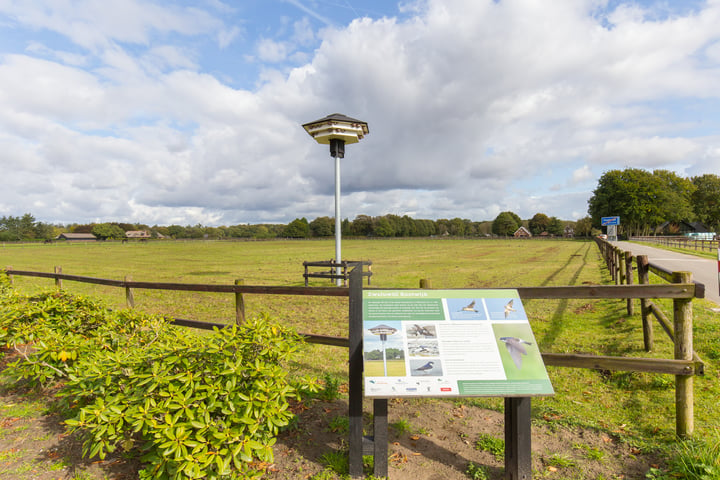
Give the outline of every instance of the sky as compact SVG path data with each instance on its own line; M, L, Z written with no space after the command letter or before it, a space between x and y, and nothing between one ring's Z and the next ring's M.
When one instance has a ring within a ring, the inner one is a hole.
M341 217L407 215L413 218L491 220L505 210L527 219L538 213L573 221L587 215L587 202L604 171L627 168L666 169L687 177L720 171L720 1L527 0L0 0L0 216L31 214L46 223L118 222L217 226L245 223L287 223L296 218L334 217L334 163L327 146L316 143L301 125L337 112L369 123L369 135L348 147L341 165Z

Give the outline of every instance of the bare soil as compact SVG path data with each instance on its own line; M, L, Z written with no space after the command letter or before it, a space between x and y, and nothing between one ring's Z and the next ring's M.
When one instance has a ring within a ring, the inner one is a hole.
M436 399L393 399L389 406L390 439L389 452L389 479L394 480L432 480L473 478L466 473L470 462L487 467L489 478L498 479L504 478L504 459L477 448L476 443L482 433L504 439L504 413L465 405L460 402ZM649 468L662 466L662 459L655 454L645 454L621 441L618 436L603 432L562 425L558 419L547 418L532 427L533 478L567 479L644 479ZM327 426L334 417L347 415L347 404L341 400L330 403L318 402L301 412L298 427L281 435L275 449L275 464L269 468L268 479L292 479L309 478L323 470L321 457L328 452L345 449L346 432L334 432ZM410 424L409 431L398 432L392 424ZM364 410L372 411L369 403ZM568 466L556 466L559 462Z
M475 447L480 434L487 434L503 439L503 413L439 399L395 399L390 401L389 479L394 480L429 480L474 478L466 473L470 462L484 466L492 479L503 479L503 459ZM0 394L0 480L136 480L139 462L117 455L102 459L82 459L80 439L66 433L62 418L52 410L54 391L20 392L5 388ZM533 425L532 441L534 478L565 479L644 479L649 468L662 466L662 459L655 454L646 454L622 442L620 437L609 433L567 426L557 419L545 418ZM310 479L321 474L324 480L341 477L326 470L327 454L345 450L347 434L341 423L347 412L347 402L339 398L331 402L316 400L294 406L299 418L297 424L281 434L275 447L275 462L264 466L267 480ZM368 403L364 411L372 411Z

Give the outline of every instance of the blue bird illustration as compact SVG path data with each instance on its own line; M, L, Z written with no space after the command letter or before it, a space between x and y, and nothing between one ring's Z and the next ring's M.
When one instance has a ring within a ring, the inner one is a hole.
M433 369L434 363L433 361L429 361L424 365L420 367L414 369L414 370L422 372L426 372Z

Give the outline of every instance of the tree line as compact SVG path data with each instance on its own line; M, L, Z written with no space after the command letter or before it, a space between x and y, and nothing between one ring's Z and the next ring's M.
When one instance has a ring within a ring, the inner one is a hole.
M682 222L700 222L710 231L720 231L720 176L713 174L707 174L686 178L666 170L647 171L635 168L627 168L623 170L611 170L604 173L600 178L597 186L588 202L588 210L594 226L600 227L601 216L620 216L620 231L629 236L679 232L678 225Z
M297 218L287 224L245 224L212 227L198 224L193 226L172 225L164 226L116 222L60 225L52 225L39 222L29 213L21 217L0 217L0 241L19 241L52 240L62 233L90 233L103 240L124 239L127 231L147 231L153 238L198 239L250 238L255 239L290 238L309 238L330 237L336 235L334 218L325 216L309 221L305 218ZM562 236L566 226L574 227L577 236L590 236L589 219L583 219L577 222L565 221L539 213L525 221L513 212L502 212L492 221L475 221L460 218L432 220L428 219L418 219L390 214L381 216L357 215L354 220L344 219L341 224L341 235L348 237L420 237L441 236L466 237L511 236L522 225L534 235L545 233L555 236Z

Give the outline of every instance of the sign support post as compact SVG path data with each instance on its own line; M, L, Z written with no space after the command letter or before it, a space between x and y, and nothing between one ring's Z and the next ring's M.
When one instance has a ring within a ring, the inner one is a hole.
M505 407L505 471L507 480L530 480L532 476L531 447L531 397L506 397L504 401Z

